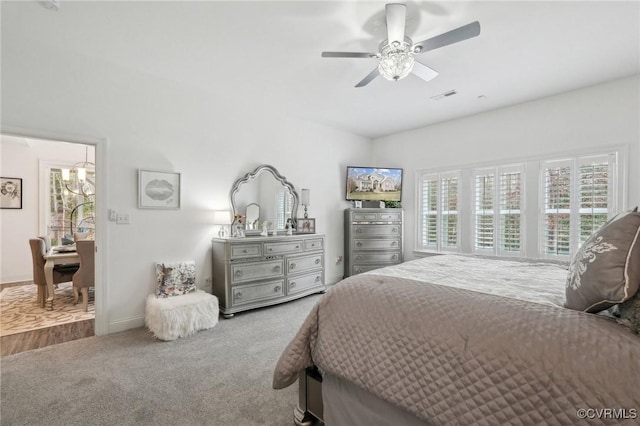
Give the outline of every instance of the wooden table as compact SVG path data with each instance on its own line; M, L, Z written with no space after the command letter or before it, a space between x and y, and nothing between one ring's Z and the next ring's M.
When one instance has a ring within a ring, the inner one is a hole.
M44 269L47 288L45 307L49 310L53 310L54 288L53 269L56 264L79 263L79 256L76 251L70 252L54 252L53 249L44 257L46 261Z

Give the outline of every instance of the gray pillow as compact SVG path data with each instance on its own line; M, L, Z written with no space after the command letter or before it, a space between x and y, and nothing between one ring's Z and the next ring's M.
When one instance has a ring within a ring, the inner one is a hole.
M629 327L635 334L640 334L640 291L633 297L621 304L616 305L618 317L617 321L621 324Z
M566 286L566 298L565 307L572 309L594 313L623 302L634 296L640 286L640 214L636 209L619 214L608 221L585 242L570 263Z

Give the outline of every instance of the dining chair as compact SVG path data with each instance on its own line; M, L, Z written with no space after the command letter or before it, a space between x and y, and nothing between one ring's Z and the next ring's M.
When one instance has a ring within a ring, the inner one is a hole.
M79 290L82 292L83 306L84 313L88 311L88 289L95 286L95 281L94 277L95 273L95 240L78 240L76 243L76 250L80 260L80 267L77 272L73 275L74 303L78 303L79 294Z
M40 306L44 307L47 296L46 283L44 268L46 262L44 256L47 254L46 241L42 238L29 239L32 256L33 270L33 281L38 286L37 297L37 301ZM73 264L55 265L53 269L53 280L54 284L72 281L74 274L79 270L79 264Z

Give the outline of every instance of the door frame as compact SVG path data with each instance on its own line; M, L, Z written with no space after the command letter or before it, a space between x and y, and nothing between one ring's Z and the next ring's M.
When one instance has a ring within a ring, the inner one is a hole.
M95 146L96 181L95 220L96 225L95 242L96 251L95 260L95 335L108 335L108 290L106 285L108 277L108 272L106 266L108 262L108 255L107 250L108 244L107 221L107 203L108 183L106 178L108 159L108 138L81 135L52 131L30 129L2 124L0 132L5 135L58 142L66 142Z

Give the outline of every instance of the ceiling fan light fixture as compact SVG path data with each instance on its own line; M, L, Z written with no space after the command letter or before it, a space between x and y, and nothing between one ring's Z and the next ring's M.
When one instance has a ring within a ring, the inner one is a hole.
M380 74L386 79L392 81L397 81L406 77L412 71L414 64L414 59L415 53L410 39L407 36L402 43L396 41L390 44L385 40L380 47L380 56L378 69Z

